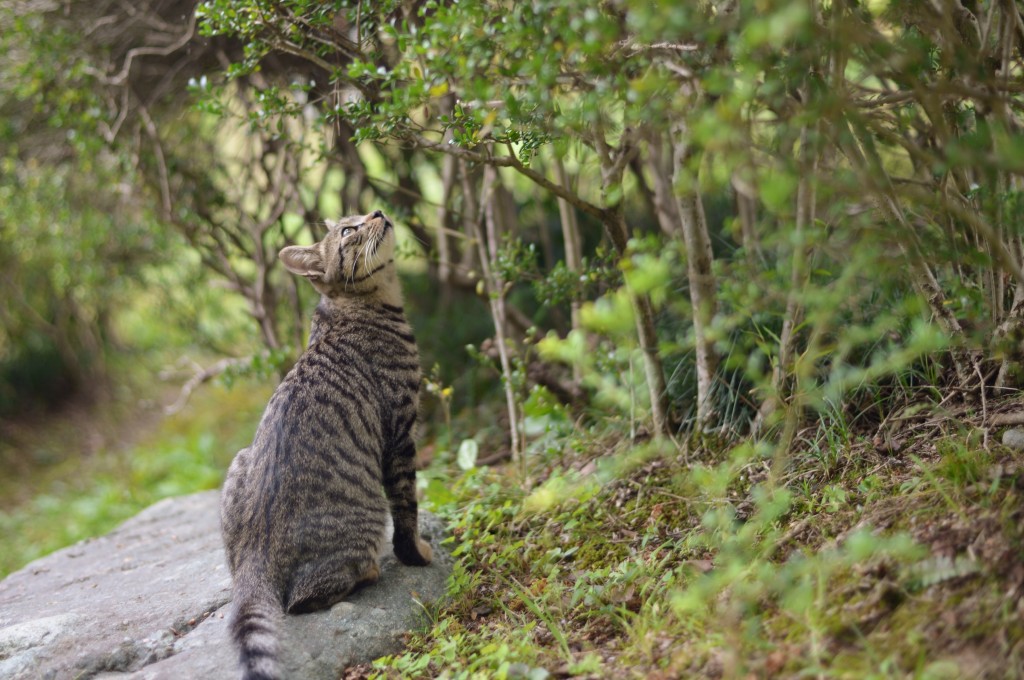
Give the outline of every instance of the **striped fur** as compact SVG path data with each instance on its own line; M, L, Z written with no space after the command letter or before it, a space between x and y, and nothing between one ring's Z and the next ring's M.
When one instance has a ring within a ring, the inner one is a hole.
M322 296L313 318L309 346L272 395L251 446L239 451L230 467L222 493L222 529L235 588L231 629L246 680L269 680L281 677L277 628L282 612L301 613L330 607L358 587L375 583L389 508L394 526L393 551L404 564L427 565L432 557L430 546L418 537L412 428L417 414L420 370L414 337L402 311L402 298L394 263L394 227L379 210L367 216L350 217L332 225L323 241L308 247L287 247L279 255L288 270L308 278Z

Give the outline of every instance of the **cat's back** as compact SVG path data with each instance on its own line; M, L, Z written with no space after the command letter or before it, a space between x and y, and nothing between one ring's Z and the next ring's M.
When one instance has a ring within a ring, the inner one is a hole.
M281 386L288 396L306 401L306 406L315 410L319 406L343 407L367 417L375 416L384 422L392 411L415 404L420 382L420 368L415 338L401 308L386 306L371 306L328 312L317 310L309 345ZM386 440L388 433L385 427L372 435Z
M419 368L414 339L404 317L354 313L326 318L318 312L310 343L270 399L251 446L236 457L226 478L222 516L229 560L232 564L247 554L265 551L281 579L314 554L338 545L371 539L375 544L382 535L388 506L383 494L382 462L397 431L412 426L418 407Z
M267 464L272 464L277 475L283 474L285 469L305 467L324 459L333 463L338 456L366 455L379 462L382 448L387 446L396 413L416 409L420 372L414 336L400 309L375 314L372 310L349 310L345 313L326 313L318 309L314 319L309 345L273 393L259 426L253 444Z

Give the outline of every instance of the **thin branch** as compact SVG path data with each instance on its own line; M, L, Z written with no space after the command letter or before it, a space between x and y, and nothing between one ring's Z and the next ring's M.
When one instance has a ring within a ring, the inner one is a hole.
M565 200L581 211L603 222L606 216L607 210L597 206L583 199L571 189L563 187L551 181L542 174L524 165L513 153L507 156L496 156L481 153L455 146L449 146L420 137L411 140L419 147L456 156L465 160L495 167L511 167L541 187L557 197Z
M193 392L204 383L208 382L233 368L246 366L251 364L254 356L237 358L233 357L221 359L205 369L196 365L196 370L193 374L183 385L175 401L164 409L165 415L173 415L181 411L187 403Z
M122 85L129 76L134 59L141 56L167 56L184 47L194 37L196 22L196 15L194 12L190 18L188 27L184 34L176 41L165 47L146 46L133 48L127 52L121 70L112 77L105 77L104 81L109 85Z
M170 216L172 209L172 202L170 193L169 176L164 151L156 125L147 108L140 104L139 113L147 133L153 143L159 177L163 211L165 217Z

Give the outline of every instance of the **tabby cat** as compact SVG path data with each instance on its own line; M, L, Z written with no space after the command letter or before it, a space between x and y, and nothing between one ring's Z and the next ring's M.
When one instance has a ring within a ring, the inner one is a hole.
M393 549L401 563L426 566L432 559L432 548L418 536L412 428L417 414L420 371L415 340L403 313L401 292L394 263L395 228L380 210L367 215L348 217L331 226L323 241L308 247L293 246L282 249L280 258L289 271L307 278L322 296L313 318L308 347L271 397L251 445L236 454L224 483L221 510L222 529L234 584L231 629L246 680L268 680L281 677L276 629L283 612L300 613L331 607L354 589L379 580L377 559L382 547L389 507L394 526Z

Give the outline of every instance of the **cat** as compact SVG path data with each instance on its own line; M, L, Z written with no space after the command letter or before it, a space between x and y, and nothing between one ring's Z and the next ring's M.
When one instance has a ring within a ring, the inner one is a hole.
M280 251L280 260L290 272L307 278L322 296L313 316L308 347L272 395L250 446L236 453L223 485L221 505L222 530L233 583L233 602L230 626L246 680L270 680L281 677L277 629L284 612L295 614L328 608L357 588L375 583L379 577L377 559L382 547L389 508L394 525L393 551L403 564L424 566L432 561L432 548L419 537L412 430L417 415L420 368L414 336L404 316L401 290L394 262L395 234L392 222L379 210L368 215L347 217L331 225L322 241L309 247L291 246Z

